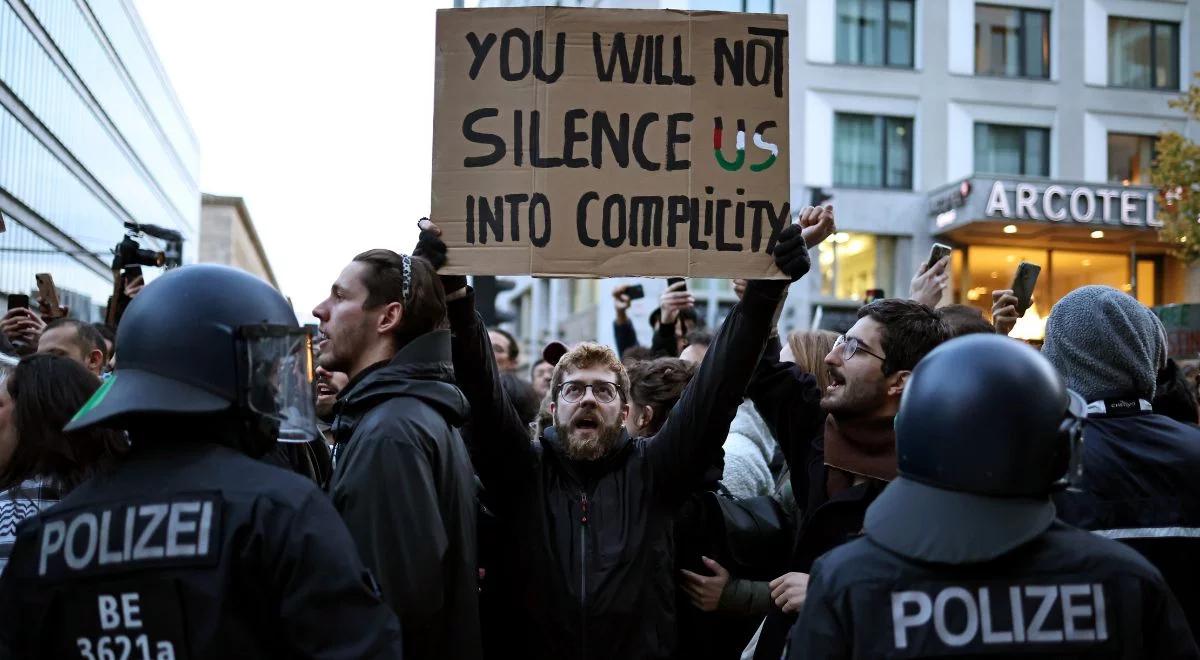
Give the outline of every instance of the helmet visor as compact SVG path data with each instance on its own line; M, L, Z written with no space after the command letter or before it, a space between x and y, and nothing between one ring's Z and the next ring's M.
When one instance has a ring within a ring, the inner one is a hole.
M239 330L242 365L241 392L245 407L252 412L278 425L278 441L288 443L304 443L320 438L316 424L313 357L311 334L307 329L277 325L245 326Z

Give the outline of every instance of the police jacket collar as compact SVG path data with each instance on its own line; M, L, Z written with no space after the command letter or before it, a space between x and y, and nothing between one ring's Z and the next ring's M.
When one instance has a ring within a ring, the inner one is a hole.
M867 510L864 525L865 534L878 544L898 554L919 561L950 564L969 564L993 560L1042 535L1055 521L1056 509L1048 494L1045 498L997 497L944 489L901 475L891 482Z

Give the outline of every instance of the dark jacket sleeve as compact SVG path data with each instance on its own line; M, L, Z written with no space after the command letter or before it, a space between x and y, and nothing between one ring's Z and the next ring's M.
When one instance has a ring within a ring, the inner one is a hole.
M682 497L700 484L707 469L720 460L722 446L728 434L729 425L744 397L746 387L767 338L776 305L787 285L785 281L755 281L750 284L742 301L732 309L714 338L699 369L657 434L649 440L646 451L657 479L667 487L666 496Z
M820 407L821 392L814 376L804 371L794 364L779 361L781 346L778 338L771 338L759 359L747 390L747 395L752 401L780 446L789 467L793 489L793 495L801 510L805 508L809 484L810 464L817 447L813 439L822 433L826 414Z
M618 358L622 358L626 350L638 345L638 340L636 332L631 321L627 320L623 323L616 321L613 322L613 328L615 345Z
M834 604L834 595L829 591L819 560L814 566L804 603L791 632L786 656L788 660L827 660L850 658L849 633L843 627Z
M324 495L315 488L289 519L281 515L268 515L259 523L268 527L264 538L284 540L277 556L266 556L260 569L271 572L272 582L279 596L279 619L282 625L282 638L288 646L288 658L402 658L400 627L393 612L381 601L354 550L353 542L337 513Z
M364 562L378 580L386 602L394 608L407 630L422 630L421 623L443 608L444 560L449 544L448 533L443 524L430 454L437 423L445 427L444 419L426 419L436 413L410 398L396 398L383 403L361 422L342 457L338 468L344 471L333 492L338 508L355 541Z
M660 323L656 329L652 337L651 349L655 357L678 357L679 354L675 331L678 318L675 323Z
M474 291L469 289L466 297L448 302L447 307L451 325L453 363L458 384L468 401L471 412L466 436L473 465L487 494L487 502L502 516L508 500L529 484L528 475L534 460L531 432L504 391L484 323L474 309Z

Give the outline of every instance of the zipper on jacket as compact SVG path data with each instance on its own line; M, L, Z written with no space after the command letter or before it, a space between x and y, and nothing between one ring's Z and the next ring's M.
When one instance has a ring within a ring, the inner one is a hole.
M586 493L581 492L580 499L581 508L580 547L580 599L581 629L581 657L587 657L587 625L586 602L587 578L587 530L589 519L589 503Z

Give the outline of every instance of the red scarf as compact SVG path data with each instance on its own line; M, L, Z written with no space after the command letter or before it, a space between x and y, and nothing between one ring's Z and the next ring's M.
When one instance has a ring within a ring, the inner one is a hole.
M839 422L833 415L827 415L824 436L824 459L827 466L834 469L827 471L827 494L831 496L853 485L856 476L863 476L883 481L892 481L897 475L897 463L895 442L894 417L880 417Z

